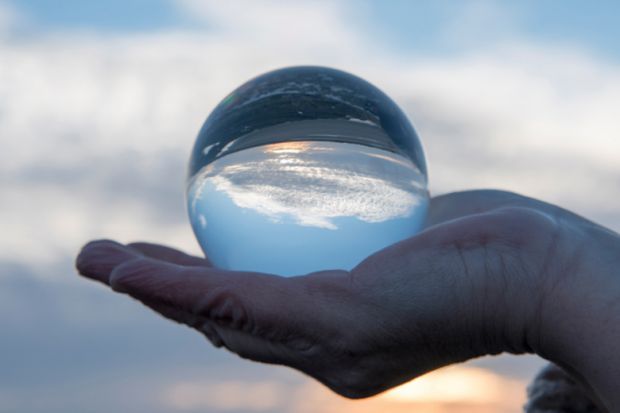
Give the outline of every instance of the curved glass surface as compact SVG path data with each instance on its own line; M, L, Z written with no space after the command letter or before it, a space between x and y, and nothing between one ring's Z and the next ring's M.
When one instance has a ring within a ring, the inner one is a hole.
M258 77L243 85L221 102L207 120L198 137L191 157L188 181L188 208L191 223L200 245L215 265L228 269L267 272L288 276L326 269L351 269L370 254L416 233L422 225L428 204L426 169L420 143L410 123L393 101L369 83L343 72L320 67L303 67L278 70Z

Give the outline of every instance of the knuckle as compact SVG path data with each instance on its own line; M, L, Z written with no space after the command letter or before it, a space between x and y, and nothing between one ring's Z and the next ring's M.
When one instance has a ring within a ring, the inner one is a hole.
M110 273L109 282L110 287L115 291L123 291L131 284L136 281L143 269L143 263L141 258L135 258L119 265Z
M505 206L494 211L493 213L498 215L502 218L499 224L495 228L499 236L511 239L521 243L531 242L534 235L538 238L546 238L554 233L557 228L557 222L554 216L548 213L533 208L518 206Z
M227 288L220 287L207 292L202 299L198 300L192 312L199 316L204 317L213 321L220 325L224 325L238 329L243 329L247 328L248 322L247 312L242 302L237 295Z

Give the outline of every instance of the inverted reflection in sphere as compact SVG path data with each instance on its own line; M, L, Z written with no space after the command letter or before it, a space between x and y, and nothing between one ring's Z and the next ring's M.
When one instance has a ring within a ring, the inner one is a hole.
M369 83L344 72L320 67L296 67L271 72L247 82L222 101L208 118L197 139L190 162L188 189L188 209L193 229L202 248L216 266L229 269L266 272L284 275L296 275L324 269L351 269L367 256L389 245L414 235L420 228L425 217L428 201L426 169L420 143L410 123L393 101Z

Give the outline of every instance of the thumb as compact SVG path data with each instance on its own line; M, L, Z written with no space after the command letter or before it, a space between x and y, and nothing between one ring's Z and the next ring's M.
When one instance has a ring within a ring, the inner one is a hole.
M405 315L413 342L423 342L440 356L427 368L436 368L446 364L488 354L497 354L502 352L523 353L537 351L540 337L541 302L544 298L549 278L547 274L555 265L554 244L555 223L551 218L535 210L518 207L508 207L451 220L431 227L416 236L378 252L361 263L352 272L361 291L382 291L382 285L393 286L382 295L380 304L388 313Z

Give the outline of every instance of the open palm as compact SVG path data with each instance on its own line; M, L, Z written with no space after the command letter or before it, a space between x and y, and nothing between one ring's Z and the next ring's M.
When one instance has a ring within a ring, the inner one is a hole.
M568 258L562 252L573 243L562 222L583 219L558 207L511 193L496 191L469 191L432 198L426 228L419 234L373 254L350 271L338 270L324 271L287 278L261 273L227 271L213 267L207 259L194 257L164 246L146 243L121 244L111 241L94 241L84 247L77 260L78 271L83 275L108 285L116 291L128 294L168 318L201 331L217 347L223 346L242 357L257 361L291 366L317 379L339 394L353 398L370 396L442 366L487 354L536 352L545 355L544 331L559 321L544 305L557 286Z

